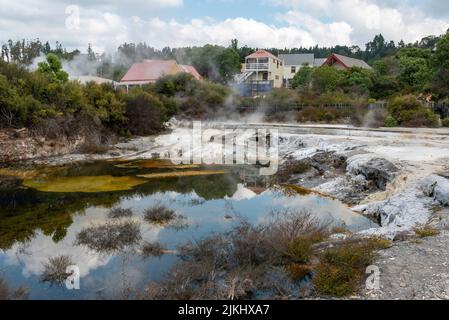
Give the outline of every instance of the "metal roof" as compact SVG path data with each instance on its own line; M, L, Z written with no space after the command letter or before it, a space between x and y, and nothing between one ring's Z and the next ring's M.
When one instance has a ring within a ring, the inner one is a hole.
M327 60L327 58L317 58L319 59L315 59L314 63L314 67L319 67L323 65Z
M314 54L281 54L280 53L279 58L284 61L284 65L289 66L289 65L294 66L300 66L306 63L310 66L314 66L314 62L315 58L314 59Z
M372 69L372 67L365 62L365 61L353 58L352 58L337 54L334 54L330 56L326 62L330 60L333 57L342 62L345 66L349 68L356 67L368 69Z

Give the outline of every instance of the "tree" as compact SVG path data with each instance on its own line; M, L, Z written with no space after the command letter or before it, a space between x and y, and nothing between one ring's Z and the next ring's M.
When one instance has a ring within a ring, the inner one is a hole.
M238 51L238 39L232 39L231 42L231 48L235 50L236 51Z
M430 62L432 53L429 49L424 49L409 47L400 50L397 55L397 58L399 62L399 80L403 85L405 87L410 89L415 92L423 91L431 78L432 74Z
M432 66L434 73L432 81L432 87L437 94L442 98L449 96L449 84L448 80L449 72L449 30L441 39L436 46L436 50L432 58Z
M96 61L96 55L92 48L91 44L89 42L87 52L89 62L90 61Z
M372 70L354 67L347 71L346 72L346 77L342 81L340 85L345 92L350 93L356 93L360 95L368 95L373 85L373 80L374 74Z
M433 58L433 65L435 69L445 69L449 68L449 29L448 31L438 42L436 46L436 49Z
M292 80L292 88L294 89L302 87L306 87L309 86L313 70L308 64L304 64L300 69L295 75Z
M425 107L419 102L415 96L411 95L407 95L405 96L399 96L393 99L389 105L388 110L390 115L399 125L411 127L430 126L437 126L438 122L438 118L430 109Z
M126 112L126 116L128 119L128 129L132 134L139 135L147 135L156 133L162 130L164 121L166 121L166 111L164 106L157 96L137 90L136 92L131 92L127 102Z
M38 65L38 72L45 74L51 75L54 79L56 79L60 81L67 81L68 79L68 74L64 71L62 69L62 65L60 60L55 54L51 53L47 55L46 62L40 62Z
M240 72L241 67L240 62L240 57L237 51L232 48L228 48L221 53L217 58L217 62L219 70L220 75L224 83L226 83L233 79L234 75Z
M327 92L334 91L338 88L342 81L345 77L345 72L328 66L325 66L314 69L312 76L312 84L314 91L321 93Z

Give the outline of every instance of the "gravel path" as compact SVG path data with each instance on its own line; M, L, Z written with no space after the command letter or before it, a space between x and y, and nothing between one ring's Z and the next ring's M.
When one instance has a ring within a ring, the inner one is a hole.
M378 261L375 263L380 269L380 290L368 291L365 289L362 293L362 298L369 299L408 300L449 299L449 230L442 230L438 236L430 237L422 239L415 239L402 242L398 242L391 248L380 252Z

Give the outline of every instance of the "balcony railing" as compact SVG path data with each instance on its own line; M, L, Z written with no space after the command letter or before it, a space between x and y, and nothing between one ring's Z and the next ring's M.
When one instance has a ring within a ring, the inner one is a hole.
M274 81L250 81L246 83L239 84L235 87L241 92L239 93L243 96L254 96L264 94L272 91L274 85Z
M269 63L247 63L246 66L246 70L249 71L257 71L262 70L266 71L269 70Z

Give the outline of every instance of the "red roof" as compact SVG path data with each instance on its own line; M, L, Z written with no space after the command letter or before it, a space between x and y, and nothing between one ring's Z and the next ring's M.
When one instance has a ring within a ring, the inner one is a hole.
M323 67L325 65L331 66L336 63L340 63L345 69L351 69L352 67L356 67L368 69L372 69L372 67L362 60L352 58L337 54L333 54L323 63Z
M271 53L265 50L259 50L248 56L246 57L249 58L265 58L267 57L279 60L279 58L278 58Z
M180 65L180 67L184 69L184 72L189 73L196 79L200 81L202 80L202 77L194 67L189 65Z
M161 77L165 75L172 75L176 74L180 72L186 72L192 74L196 79L201 80L201 77L194 67L190 66L180 65L179 66L175 60L145 60L142 62L133 64L132 66L121 80L121 82L141 84L142 83L155 82Z

